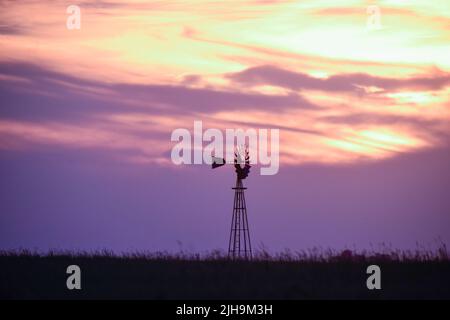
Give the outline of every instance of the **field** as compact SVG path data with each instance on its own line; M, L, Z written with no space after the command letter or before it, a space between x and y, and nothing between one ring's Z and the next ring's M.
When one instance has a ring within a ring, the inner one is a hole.
M261 251L252 261L231 261L218 251L206 255L157 253L149 254L137 253L118 256L107 251L92 253L49 252L44 255L26 251L16 252L0 252L0 298L5 299L272 299L450 299L450 261L445 247L433 252L411 252L367 253L357 254L350 251L317 253L316 251L297 253L286 252L272 256ZM381 290L368 290L366 286L367 275L366 270L371 263L381 267ZM67 277L66 270L69 265L78 265L81 270L81 290L68 290L66 286Z

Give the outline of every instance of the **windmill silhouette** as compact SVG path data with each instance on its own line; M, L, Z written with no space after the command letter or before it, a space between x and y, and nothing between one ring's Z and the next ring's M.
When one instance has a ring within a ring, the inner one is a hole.
M234 154L234 164L236 175L236 184L233 190L235 189L233 210L230 234L228 252L228 257L234 259L252 259L252 253L246 206L245 196L244 192L247 188L244 187L242 181L249 175L251 166L250 163L249 151L246 146L242 151L237 148ZM221 166L225 164L225 159L221 158L213 157L212 167L213 169Z

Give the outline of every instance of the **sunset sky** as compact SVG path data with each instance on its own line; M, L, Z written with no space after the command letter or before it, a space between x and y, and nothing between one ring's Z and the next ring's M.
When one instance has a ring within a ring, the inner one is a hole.
M255 168L246 183L251 236L255 247L262 244L272 250L310 248L315 246L368 248L384 243L401 248L433 245L438 238L450 244L450 2L446 0L334 1L309 0L283 1L258 0L240 1L0 1L0 248L72 249L153 250L201 250L226 249L231 216L234 174L230 167L212 171L207 165L174 165L170 159L172 131L178 128L193 130L193 121L202 120L205 128L280 128L280 170L276 176L260 176ZM75 4L81 8L81 29L67 29L67 7ZM377 5L380 11L380 28L368 27L368 6Z

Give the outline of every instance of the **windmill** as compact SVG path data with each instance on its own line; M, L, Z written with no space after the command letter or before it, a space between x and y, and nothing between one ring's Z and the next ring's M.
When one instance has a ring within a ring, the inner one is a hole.
M243 187L242 181L248 176L251 167L250 162L249 151L247 147L242 150L237 149L234 154L234 164L236 175L236 184L233 190L235 189L233 210L230 234L228 252L228 257L234 259L252 259L252 253L248 222L246 204L244 192L247 188ZM225 159L221 158L213 157L212 167L213 169L225 165Z

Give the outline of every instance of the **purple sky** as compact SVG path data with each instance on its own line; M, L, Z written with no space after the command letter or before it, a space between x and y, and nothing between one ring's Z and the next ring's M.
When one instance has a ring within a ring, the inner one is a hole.
M308 249L312 247L374 249L383 243L399 249L436 246L438 237L450 246L450 79L448 15L443 14L446 4L431 2L404 4L383 1L381 27L374 31L366 27L366 2L344 1L338 8L321 1L207 1L182 1L152 2L111 0L95 2L80 0L81 29L67 29L66 1L0 1L0 210L0 249L110 249L118 252L133 250L201 251L227 248L233 202L234 170L226 166L213 171L206 165L174 165L170 158L172 131L180 127L192 130L193 122L201 119L205 128L280 128L280 171L274 176L261 176L256 165L245 183L251 236L254 249L262 244L271 251Z
M73 249L95 249L106 248L118 251L139 250L179 250L179 240L184 250L226 249L232 205L234 174L230 168L221 168L213 171L207 166L186 166L183 170L153 166L131 166L116 160L105 150L83 149L72 150L59 147L41 145L32 150L2 151L0 156L1 184L0 244L2 248ZM289 248L296 250L319 246L335 248L350 247L365 248L385 242L401 248L416 248L416 241L425 246L433 245L439 236L448 244L450 239L450 200L447 194L450 187L450 153L448 149L432 149L383 161L344 166L310 165L295 167L281 167L278 175L272 176L251 175L244 183L248 186L247 199L251 231L254 246L264 243L271 251Z

